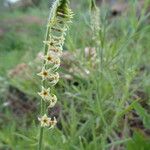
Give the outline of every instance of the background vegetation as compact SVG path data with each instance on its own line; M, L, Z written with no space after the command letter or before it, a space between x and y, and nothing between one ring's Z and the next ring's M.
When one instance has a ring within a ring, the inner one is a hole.
M150 5L149 1L144 1L144 5L140 9L138 1L129 1L128 7L118 12L113 10L111 5L97 5L100 9L100 24L101 30L99 38L93 41L93 33L91 27L89 1L85 0L71 0L71 6L75 15L66 39L60 72L61 74L61 79L55 92L59 99L58 103L55 108L49 111L50 116L56 116L58 120L57 128L50 131L45 129L44 144L45 150L102 150L106 149L113 150L150 150L150 87L150 36L149 13L148 8ZM37 94L40 87L40 81L36 74L40 71L44 36L46 25L46 21L51 3L47 1L43 1L37 6L33 6L26 9L8 9L0 7L0 101L0 150L36 150L38 141L38 124L37 117L39 113L39 106L40 100ZM98 39L102 43L100 48L96 49ZM125 2L122 6L128 5Z

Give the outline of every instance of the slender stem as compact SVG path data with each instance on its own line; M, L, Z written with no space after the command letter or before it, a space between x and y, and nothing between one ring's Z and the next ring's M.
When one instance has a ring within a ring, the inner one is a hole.
M40 128L40 132L39 141L38 150L42 150L42 146L43 136L43 127Z
M44 129L43 127L40 127L39 136L38 150L42 150L43 137L43 133ZM46 108L45 105L46 105L42 99L41 100L41 105L40 103L41 107L41 113L40 111L41 116L44 115L45 109ZM45 41L47 41L49 38L49 34L50 28L47 24L47 28L45 37ZM48 47L45 43L44 45L44 55L48 54L47 53ZM44 79L42 82L42 86L45 87L45 83L46 84ZM43 66L46 67L45 64L46 63L44 59ZM50 19L50 14L48 20L49 22Z

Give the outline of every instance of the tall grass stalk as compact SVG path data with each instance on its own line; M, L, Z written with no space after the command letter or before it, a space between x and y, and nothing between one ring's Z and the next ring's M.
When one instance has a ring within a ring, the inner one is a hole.
M103 122L106 127L107 125L107 121L106 123L105 117L103 113L101 99L101 95L99 85L101 84L100 81L101 79L102 81L103 64L103 57L104 41L104 36L102 36L104 33L104 31L101 24L100 15L100 10L96 5L96 4L95 0L91 0L90 7L90 13L91 23L91 27L93 35L92 39L95 47L96 48L97 58L99 63L98 64L98 69L96 73L96 78L95 82L97 89L97 93L96 98L99 109L99 113Z

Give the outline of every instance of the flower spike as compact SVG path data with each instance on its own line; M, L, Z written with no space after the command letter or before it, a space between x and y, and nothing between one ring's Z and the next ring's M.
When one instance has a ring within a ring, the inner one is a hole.
M52 119L48 117L45 113L47 110L47 108L51 108L54 107L57 101L57 97L56 95L52 93L51 88L58 83L60 77L58 72L57 71L60 66L60 57L62 56L62 52L66 34L66 32L73 16L73 14L69 7L69 1L67 0L55 0L52 6L49 17L48 22L45 41L43 41L44 45L44 51L43 64L42 71L38 74L42 79L42 88L41 92L37 93L42 97L41 104L41 117L37 119L40 121L41 127L39 139L39 149L41 150L42 137L43 131L42 133L43 127L48 127L49 129L54 128L54 127L57 123L57 121L55 117Z

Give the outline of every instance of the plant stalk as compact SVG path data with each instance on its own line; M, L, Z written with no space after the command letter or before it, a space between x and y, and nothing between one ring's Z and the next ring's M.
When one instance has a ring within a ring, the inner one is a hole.
M42 127L40 127L39 135L38 150L42 150L43 136L44 128ZM40 112L41 116L44 115L45 109L46 108L45 105L46 105L42 99L41 98L41 102L40 106L41 104L41 108ZM45 37L45 41L47 41L49 37L49 34L50 28L47 24L47 28ZM44 45L44 55L48 54L47 53L48 47L45 43ZM42 82L42 86L45 87L45 83L46 84L44 79ZM45 65L46 61L44 60L43 65L45 68ZM48 20L49 23L50 18L50 14Z

